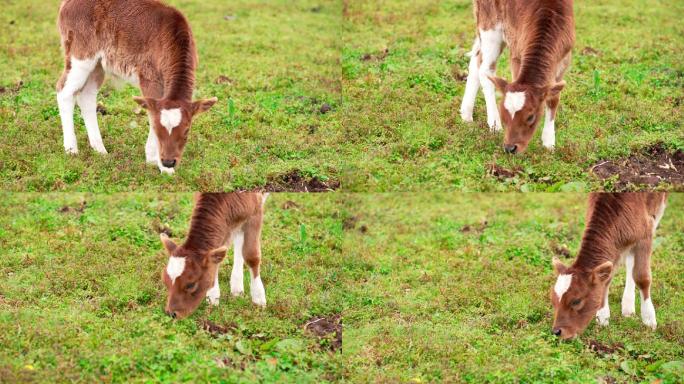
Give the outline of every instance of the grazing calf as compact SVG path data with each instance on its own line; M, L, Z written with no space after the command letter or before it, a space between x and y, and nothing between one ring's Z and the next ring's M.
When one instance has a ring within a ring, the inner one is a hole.
M192 102L195 74L198 61L192 33L188 22L180 12L155 0L63 0L59 13L58 24L65 56L65 68L57 85L57 97L64 138L64 147L67 153L76 154L78 151L73 118L75 103L78 103L85 124L91 147L102 154L107 154L97 123L97 94L106 73L139 86L144 97L136 97L135 101L147 110L150 124L149 133L145 149L147 162L157 164L161 172L172 173L180 161L190 128L192 119L196 114L206 111L217 102L216 98Z
M253 303L264 308L266 304L265 290L260 275L261 250L260 239L264 208L267 194L257 193L218 193L216 194L199 194L196 198L196 204L193 212L189 234L185 242L178 246L164 234L160 235L162 243L170 258L167 266L162 273L162 279L168 290L168 298L165 310L168 315L179 319L189 316L200 304L204 296L211 305L218 305L220 296L219 279L219 266L226 254L228 247L232 241L234 248L234 262L230 280L232 296L240 296L244 290L243 265L246 261L251 273L250 291Z
M635 284L641 295L641 317L644 324L652 329L656 329L656 316L650 293L651 277L650 262L652 242L658 224L664 213L667 195L663 193L632 193L610 194L599 193L590 195L585 229L578 257L569 268L554 257L553 265L558 278L550 293L554 311L553 333L563 339L572 338L581 333L595 315L600 325L607 325L610 314L608 299L609 286L618 262L623 258L626 266L626 282L622 302L622 316L632 316L635 312Z
M570 63L572 48L574 44L574 21L572 0L473 0L478 34L472 49L466 86L460 110L462 119L467 122L471 122L477 92L481 84L485 100L488 125L492 130L499 131L502 125L505 129L504 150L508 153L523 152L527 147L541 118L544 106L546 106L542 142L545 147L550 149L555 146L555 128L554 123L561 92L565 84L563 76ZM505 43L510 47L512 83L495 76L496 63ZM504 95L498 108L495 97L495 88Z

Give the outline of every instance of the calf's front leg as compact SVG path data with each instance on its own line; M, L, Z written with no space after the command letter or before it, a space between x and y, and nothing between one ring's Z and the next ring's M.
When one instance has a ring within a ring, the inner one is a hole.
M69 65L64 71L57 87L57 100L63 131L64 148L68 154L78 154L77 142L74 127L74 122L73 117L75 105L75 96L84 86L90 75L98 62L97 58L81 60L72 57L68 57Z
M77 103L81 111L81 114L85 124L90 144L94 150L102 154L107 154L100 132L97 119L97 97L98 91L104 80L104 71L99 63L92 72L84 86L78 94L76 98Z
M607 326L609 324L610 312L608 297L609 295L609 283L605 291L603 307L598 310L596 316L597 321L599 325L603 326Z
M643 324L654 330L656 329L657 325L655 309L651 299L650 291L651 279L650 259L651 251L651 239L649 238L637 243L634 248L634 280L640 292L641 302L641 316Z
M234 260L232 269L230 282L231 286L231 294L234 296L240 296L244 291L244 277L243 273L244 265L243 253L244 237L244 233L242 229L238 229L233 234L234 256Z
M257 215L249 219L245 224L244 228L245 232L244 253L244 259L250 269L250 274L251 278L250 287L251 298L253 303L261 307L266 307L266 298L264 286L260 276L261 250L260 243L262 215Z
M503 41L503 30L501 25L497 25L491 30L480 30L480 63L478 73L486 104L488 126L494 131L501 131L501 123L498 108L496 103L495 86L490 77L495 75L496 63L501 52Z
M214 286L207 291L206 295L207 301L208 301L210 305L219 305L220 293L219 281L218 277L219 273L219 269L218 266L216 270L215 281Z

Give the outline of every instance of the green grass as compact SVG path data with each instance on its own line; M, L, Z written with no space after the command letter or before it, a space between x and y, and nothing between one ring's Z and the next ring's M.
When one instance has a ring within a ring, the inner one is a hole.
M342 165L334 145L341 141L337 118L340 105L339 32L341 28L341 5L335 1L253 1L247 0L167 1L182 11L190 21L198 48L200 63L197 73L196 98L218 96L219 102L210 112L199 117L194 123L182 164L174 177L164 177L154 166L145 164L144 147L148 131L147 116L133 113L137 106L131 98L141 91L129 85L117 90L111 82L105 83L98 100L107 110L107 116L97 115L109 156L100 156L89 148L84 126L77 109L76 128L80 154L74 157L65 155L62 146L62 133L55 95L55 84L61 73L64 61L60 46L56 23L59 0L4 1L0 22L3 32L0 36L0 85L9 90L0 94L0 128L4 136L0 148L0 188L4 190L27 191L63 190L88 192L101 191L137 191L141 190L208 191L246 189L264 185L268 178L294 170L334 179ZM333 108L331 112L320 114L320 108L325 102ZM231 79L230 84L216 84L221 75Z
M343 287L351 285L345 270L346 259L340 257L344 211L337 195L274 195L268 200L263 233L263 258L262 272L268 303L266 310L257 309L246 294L238 298L230 297L229 282L231 258L219 272L223 295L219 306L213 309L204 304L188 319L173 321L162 312L167 297L160 275L168 259L159 242L157 229L167 226L177 240L185 238L192 209L192 196L185 194L122 194L59 194L4 194L0 202L0 344L0 382L272 382L314 383L338 380L345 375L340 353L328 351L329 340L315 338L304 332L304 326L311 317L339 314L344 310ZM201 328L202 320L236 328L224 335L214 336ZM85 210L62 212L62 206L78 208L85 199ZM295 201L296 207L284 208L285 201Z
M349 213L358 216L357 228L345 237L347 258L355 263L356 285L347 288L348 309L345 313L344 360L353 382L470 382L521 383L542 382L655 382L659 377L665 383L683 382L684 378L684 324L681 317L684 304L684 266L681 262L684 251L684 195L672 195L654 242L652 295L656 308L658 327L655 333L642 325L639 318L623 318L619 311L625 271L621 266L612 284L610 303L612 316L608 327L600 328L593 322L582 336L570 342L560 342L551 334L552 310L548 293L554 282L551 261L555 248L567 246L572 256L576 255L583 230L586 196L577 194L480 194L411 194L355 195L347 202ZM625 348L610 354L597 354L587 347L593 339L608 346L623 344Z
M543 191L611 189L611 181L603 183L588 175L589 168L600 160L620 158L658 142L671 150L684 149L683 101L684 74L681 53L684 48L683 29L684 3L675 0L655 1L607 0L575 3L577 41L571 66L565 78L568 84L562 94L557 127L556 151L552 154L542 148L539 128L528 151L523 156L507 156L502 151L503 135L490 133L487 127L484 100L479 92L472 124L463 123L458 112L465 84L470 49L476 34L471 0L436 1L432 0L397 1L348 2L345 11L342 58L343 102L342 124L347 138L346 152L349 168L345 175L347 189L357 191L454 190L496 191L503 190ZM492 164L521 171L520 175L503 182L488 174L487 169ZM498 74L510 80L507 51L499 61Z

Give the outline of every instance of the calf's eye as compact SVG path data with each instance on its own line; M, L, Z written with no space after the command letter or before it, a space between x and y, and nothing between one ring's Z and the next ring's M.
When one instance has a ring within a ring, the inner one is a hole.
M528 117L526 121L528 125L531 125L535 122L536 116L533 114L529 116Z
M576 306L580 304L581 302L581 300L579 299L574 299L576 300L572 300L570 304L573 306Z
M193 282L195 283L190 283L186 285L185 290L189 292L192 292L196 290L198 285L197 282Z

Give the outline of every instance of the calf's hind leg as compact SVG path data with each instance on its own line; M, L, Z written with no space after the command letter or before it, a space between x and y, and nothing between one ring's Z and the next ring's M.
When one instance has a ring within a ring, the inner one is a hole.
M261 252L260 239L261 235L262 215L254 215L244 224L244 238L243 253L244 259L250 269L251 280L250 285L250 290L252 301L255 304L262 307L266 307L266 301L265 290L260 275Z
M460 109L461 118L467 122L473 122L473 111L476 98L480 86L478 58L480 51L480 47L479 36L475 40L473 47L470 53L470 60L465 90Z

